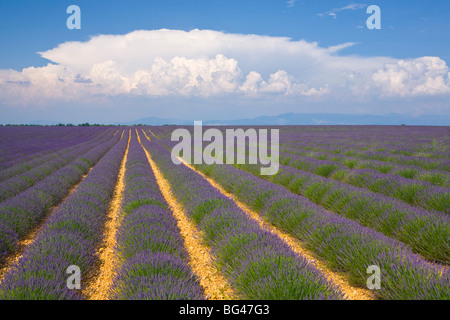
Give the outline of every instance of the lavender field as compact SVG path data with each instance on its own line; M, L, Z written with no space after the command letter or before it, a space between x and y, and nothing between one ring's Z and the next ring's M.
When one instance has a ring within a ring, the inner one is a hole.
M170 152L177 142L171 141L172 132L179 127L193 133L193 127L170 126L98 127L0 127L0 299L170 300L309 300L450 300L450 127L376 126L292 126L270 127L279 129L279 171L273 175L260 175L261 164L174 164ZM373 266L380 270L378 288L369 286ZM74 265L80 273L80 278L70 279ZM224 133L228 127L216 127Z

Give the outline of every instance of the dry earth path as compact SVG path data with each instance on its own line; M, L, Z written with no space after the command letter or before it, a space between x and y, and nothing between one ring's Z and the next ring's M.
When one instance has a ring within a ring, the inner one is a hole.
M117 258L115 252L116 238L118 227L120 223L120 213L123 194L125 186L124 180L126 169L126 165L131 137L131 130L130 128L127 146L120 168L117 181L109 209L106 221L103 235L105 236L102 243L98 248L97 252L100 268L90 277L91 279L83 291L83 295L90 300L107 300L109 297L110 291L114 278L117 262Z

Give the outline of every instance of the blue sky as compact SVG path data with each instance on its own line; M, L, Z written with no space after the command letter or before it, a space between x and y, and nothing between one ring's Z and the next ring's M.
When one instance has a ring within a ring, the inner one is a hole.
M450 114L450 84L447 66L450 61L449 21L450 4L447 0L425 1L286 1L282 0L262 1L213 1L175 0L153 1L136 0L124 1L83 1L17 0L0 2L0 105L1 123L46 120L69 122L117 122L148 116L207 120L221 118L229 119L292 112L320 112L386 114L393 112L415 114ZM66 28L67 7L73 3L81 8L81 30L70 30ZM370 30L366 28L367 6L373 4L381 8L381 30Z

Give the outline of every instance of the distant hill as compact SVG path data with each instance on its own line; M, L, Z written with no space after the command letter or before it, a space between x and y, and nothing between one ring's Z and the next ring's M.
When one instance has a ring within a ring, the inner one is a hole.
M401 114L375 115L359 115L337 114L311 114L288 113L275 116L262 116L254 118L233 120L203 120L203 125L296 125L402 125L400 124L410 125L450 126L450 115L445 116L439 115L426 115L415 117L409 115ZM146 117L130 122L121 124L131 125L135 124L152 125L163 125L167 124L180 125L193 125L193 120L166 119L151 117Z

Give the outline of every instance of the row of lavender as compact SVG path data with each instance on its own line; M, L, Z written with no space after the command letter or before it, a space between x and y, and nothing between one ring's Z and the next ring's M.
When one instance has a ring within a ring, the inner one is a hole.
M337 181L327 179L318 175L281 165L278 174L271 176L261 176L271 181L285 187L294 193L302 195L317 204L338 214L356 221L362 225L373 229L403 242L410 246L413 251L432 261L439 261L443 263L450 263L450 218L447 214L436 211L428 211L418 207L413 207L393 198L356 187ZM258 165L235 165L239 168L259 176L260 170ZM436 199L441 195L444 203L448 197L448 193L436 193ZM167 144L173 146L174 143L166 140ZM443 209L449 207L444 205Z
M86 128L56 127L0 127L0 143L1 147L0 154L0 171L10 167L50 153L62 148L71 146L72 144L89 140L91 136L97 135L107 129L103 127Z
M333 285L313 266L293 252L286 243L271 233L260 228L257 222L251 219L229 199L213 187L201 176L187 167L174 165L171 160L170 153L156 141L143 140L144 147L147 148L165 177L170 183L175 197L184 207L188 215L200 230L206 244L211 247L217 266L228 280L235 293L242 299L343 299L343 293Z
M301 196L292 194L283 188L227 165L197 165L199 169L212 177L226 189L234 194L242 201L260 213L269 222L290 234L306 244L307 248L313 252L332 269L345 273L353 284L362 287L366 286L367 276L366 269L373 264L381 269L382 287L376 294L383 299L450 299L450 272L445 272L441 276L441 269L432 266L417 255L413 254L408 247L369 228L364 227L353 221L324 210Z
M440 277L440 267L432 267L420 257L412 253L409 248L400 243L343 217L339 217L316 206L304 198L291 194L285 189L229 166L224 165L206 166L198 166L230 191L235 193L244 202L261 211L269 221L296 236L301 240L307 242L308 246L337 270L349 272L352 280L359 285L364 285L365 263L372 262L384 268L383 279L393 285L385 291L381 291L381 297L388 298L422 299L427 298L449 298L449 270ZM447 263L450 261L449 220L446 215L435 216L400 203L394 206L381 197L369 198L369 192L343 184L326 185L327 179L287 167L282 167L279 173L269 178L278 183L287 186L296 193L305 185L306 194L312 199L323 205L330 205L334 210L343 209L340 213L392 235L392 231L398 228L397 232L409 237L417 250L426 254L431 259L437 259ZM239 167L259 174L258 166L247 165ZM173 143L165 139L164 144L170 147Z
M289 165L298 169L308 171L321 176L333 178L335 180L344 182L354 186L361 187L376 193L380 193L389 197L394 197L408 204L423 208L430 211L440 211L446 213L450 213L450 189L434 186L427 182L421 181L414 181L399 176L384 174L371 170L347 170L344 166L339 163L319 160L293 155L288 156L281 154L280 159L281 163Z
M35 184L51 174L56 170L61 168L97 146L111 139L113 135L113 132L104 131L105 134L101 134L100 137L95 137L92 141L85 142L49 155L45 162L25 172L25 173L14 176L4 181L0 181L0 189L2 192L0 195L0 203L7 199L16 195L31 187Z
M379 126L325 126L327 127L315 126L311 127L305 126L296 126L282 128L282 137L281 141L286 145L295 146L305 149L320 151L321 150L332 153L346 153L358 155L363 157L386 158L385 160L396 159L395 155L404 156L403 160L421 160L421 158L440 159L444 159L448 158L448 144L450 141L450 131L448 127L407 127Z
M353 145L345 146L338 145L328 146L322 146L320 143L314 144L310 141L304 141L305 138L300 136L291 136L289 138L298 140L295 142L284 142L282 146L289 149L321 152L332 155L339 154L357 159L368 160L376 160L382 162L416 166L426 170L435 170L450 171L450 163L448 159L449 149L444 149L447 143L443 142L440 144L442 149L441 151L430 152L426 153L415 153L415 155L396 154L392 152L382 151L384 149L382 148L374 150L362 146L363 150L357 148L354 144L356 144L356 138ZM358 136L359 141L364 141ZM288 137L283 138L288 140Z
M175 219L160 191L146 155L138 140L135 132L133 132L129 147L129 152L127 157L125 179L125 188L123 193L120 226L118 230L116 252L121 265L116 276L111 292L114 299L162 300L187 299L203 299L204 295L197 279L188 265L189 257L184 245Z
M446 213L450 213L450 189L431 185L429 182L421 181L414 181L399 176L383 174L372 170L346 170L345 166L335 162L317 160L306 157L287 156L283 154L281 156L281 162L295 167L298 169L304 170L339 181L343 181L351 185L364 188L373 192L382 194L388 197L394 197L408 204L423 208L429 211L440 211ZM172 128L153 128L152 130L161 132L161 136L170 136ZM193 127L187 127L188 130Z
M71 151L82 145L102 138L109 134L111 134L117 130L112 128L108 130L99 131L94 134L86 132L84 133L90 138L79 137L75 140L59 145L55 151L48 151L44 153L39 153L35 155L29 160L24 162L20 162L6 169L0 171L0 181L3 181L17 175L21 174L39 166L47 162L55 160L59 156ZM51 148L48 150L52 150Z
M283 155L295 154L300 156L313 158L317 160L327 160L335 162L335 165L345 169L372 169L383 173L387 173L400 176L408 179L412 179L420 181L426 181L433 185L445 187L450 187L450 173L446 171L431 169L433 170L426 170L422 167L411 165L404 165L397 163L366 159L362 159L357 157L340 154L321 152L313 152L296 148L288 148L284 147L281 151ZM442 166L442 164L437 164L436 167Z
M409 127L387 126L274 126L266 128L280 129L280 143L283 148L294 148L298 150L325 152L331 155L339 154L358 157L362 159L376 159L382 161L420 166L426 169L434 169L445 161L449 166L450 144L450 129L446 127ZM165 126L163 127L152 127L152 131L158 135L170 138L172 131L179 127Z
M318 160L302 156L281 154L280 159L280 163L305 171L311 172L318 175L331 178L355 186L367 189L373 192L395 197L408 204L421 207L428 210L435 210L450 213L450 189L434 186L428 182L422 181L415 181L399 176L381 173L377 171L368 169L359 169L347 170L343 164L335 162L323 160Z
M397 239L405 243L415 252L432 261L439 261L443 263L450 263L450 223L450 216L437 212L429 212L419 208L413 207L396 200L336 181L332 181L316 175L285 166L281 166L279 172L273 176L262 176L270 181L287 189L293 193L301 195L318 205L335 213L356 221L362 225L367 226L386 235ZM239 169L258 175L258 171L255 166L247 165L238 165Z
M32 156L44 152L52 152L51 148L57 148L55 150L61 146L68 146L72 143L81 140L87 141L93 136L97 135L106 130L115 129L112 127L95 127L71 128L41 127L37 127L34 129L23 127L18 127L4 128L0 127L0 131L2 134L0 138L0 150L3 155L12 156L22 158L25 156Z
M67 194L72 186L79 182L92 166L113 146L119 141L121 135L117 135L108 141L104 142L64 167L56 171L27 190L13 197L8 199L0 204L0 260L17 249L19 240L31 231L46 216L53 206L57 205Z
M263 217L276 226L286 231L303 242L332 268L348 275L353 284L365 287L367 277L366 272L367 266L376 265L382 269L383 289L377 292L382 299L448 299L450 295L450 273L448 269L442 276L440 267L434 267L413 252L404 244L348 219L334 214L319 207L303 197L293 194L281 187L250 174L227 165L198 165L197 167L220 183L224 188L233 193L242 201L261 213ZM283 169L273 178L282 180L291 181L293 189L302 182L301 176L287 173L283 175ZM443 246L448 260L448 222L446 235L437 240L435 244ZM329 197L330 201L339 200L343 194L335 192ZM321 193L322 188L316 185L311 187L311 192ZM354 195L350 193L343 199L344 203L352 200ZM354 208L356 216L364 206L360 204ZM173 143L163 138L163 144L169 148ZM257 166L243 166L257 171ZM386 222L395 221L395 216ZM386 215L391 211L385 210ZM427 246L426 242L421 244Z
M281 172L271 178L273 182L285 186L293 192L302 194L314 202L337 213L355 220L364 225L369 226L385 234L398 239L410 245L415 252L419 252L425 257L432 260L438 260L447 264L450 260L450 245L448 241L450 235L449 218L437 212L428 212L424 210L406 205L387 196L377 194L336 181L329 180L310 173L282 166ZM430 191L436 201L435 207L445 212L450 207L448 190L433 188ZM381 188L387 184L386 180L379 179L377 184L367 176L362 175L365 181ZM163 136L170 137L170 128L159 128L153 131L158 131ZM246 169L255 173L259 169L248 165ZM405 198L408 194L407 185L404 190ZM411 194L417 194L412 186L410 190Z
M83 134L80 130L76 131L72 129L66 130L59 130L55 128L49 129L34 127L0 127L0 155L1 153L0 163L3 163L10 159L22 156L31 155L36 152L43 151L47 151L45 148L50 146L55 143L61 142L60 137L66 142L75 136L81 137Z
M79 290L70 289L67 285L67 275L66 270L71 266L78 266L81 271L83 287L96 261L95 250L103 237L102 232L106 220L106 216L116 183L122 160L127 147L128 140L126 136L109 150L77 188L58 208L50 217L36 239L25 251L23 257L12 271L8 273L0 286L0 299L56 299L78 299L82 298Z

